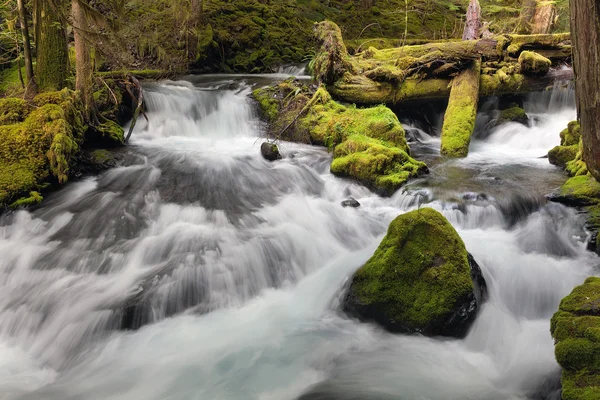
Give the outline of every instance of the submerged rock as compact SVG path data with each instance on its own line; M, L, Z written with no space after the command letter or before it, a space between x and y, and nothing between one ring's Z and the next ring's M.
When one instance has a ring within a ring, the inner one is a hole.
M278 147L275 143L263 142L260 149L262 155L266 160L270 161L274 161L280 159L281 159L281 155L279 151Z
M348 207L357 208L361 206L360 202L359 202L355 199L353 197L349 197L349 198L343 201L342 201L341 205L344 207Z
M596 399L600 398L600 277L591 277L586 280L584 284L575 288L572 293L563 299L560 304L559 309L554 315L551 321L551 333L555 341L555 353L556 359L563 369L562 376L562 400L575 400Z
M344 312L363 321L372 321L393 332L420 333L430 336L439 335L457 337L465 336L486 293L486 285L479 267L473 258L469 255L461 238L449 222L438 212L428 207L398 216L390 225L387 234L371 259L355 273L343 304Z

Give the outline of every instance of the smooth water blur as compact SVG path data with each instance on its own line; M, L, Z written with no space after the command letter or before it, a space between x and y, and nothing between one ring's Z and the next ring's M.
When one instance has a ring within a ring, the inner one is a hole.
M262 128L249 97L250 84L263 84L251 79L216 76L147 86L148 123L140 119L122 165L99 176L68 185L35 210L17 212L0 218L0 398L11 399L408 399L502 399L557 398L558 370L548 323L561 298L595 271L597 257L585 251L584 220L574 210L546 202L544 195L565 179L562 173L538 157L559 142L558 133L576 113L569 100L530 98L533 126L502 125L473 143L468 159L444 162L437 155L440 141L416 129L414 151L431 160L432 173L389 198L381 198L360 185L333 177L329 172L330 155L322 148L281 142L284 159L270 164L259 153ZM388 334L371 325L348 320L338 310L346 281L373 253L392 219L401 213L425 206L438 209L451 221L482 268L490 294L467 338L460 341ZM351 195L363 204L359 209L342 208L340 202Z

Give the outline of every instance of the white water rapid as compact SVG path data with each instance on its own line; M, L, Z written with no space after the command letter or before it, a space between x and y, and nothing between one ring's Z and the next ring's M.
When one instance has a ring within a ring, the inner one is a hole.
M555 361L548 322L563 296L597 270L598 258L585 250L584 220L576 211L546 201L544 196L564 181L564 174L540 157L559 142L559 133L575 115L572 102L556 94L553 100L537 94L526 102L533 127L510 123L488 131L473 143L470 156L462 161L440 160L437 139L424 136L413 152L431 164L431 173L390 198L381 198L361 186L329 174L330 155L322 148L281 142L284 159L270 164L259 153L262 128L249 97L251 78L221 76L198 82L181 81L147 85L148 123L140 119L120 167L72 184L50 195L39 208L0 216L0 399L57 400L230 400L359 400L452 400L559 399L559 368ZM481 267L491 293L467 337L463 341L388 334L374 326L349 319L338 310L346 279L373 254L393 217L420 206L437 208L452 222ZM339 202L352 195L363 205L357 209L343 208Z

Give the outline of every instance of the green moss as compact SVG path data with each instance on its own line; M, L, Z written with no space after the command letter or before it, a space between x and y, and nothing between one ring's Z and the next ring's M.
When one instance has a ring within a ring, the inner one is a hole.
M551 331L556 343L555 351L556 359L563 368L562 382L563 388L563 399L572 400L581 400L596 399L600 393L600 277L591 277L586 280L584 284L573 289L572 293L562 300L558 311L554 315L551 322Z
M453 157L467 157L470 141L475 125L479 96L480 63L475 63L473 67L464 71L458 76L454 80L447 109L444 118L441 139L441 153L446 156Z
M560 133L561 141L561 146L567 146L578 145L580 141L581 137L581 132L580 123L577 121L571 121L568 125L568 127Z
M67 43L67 36L65 30L65 25L61 20L54 6L46 2L41 2L39 8L38 19L39 29L37 30L36 43L37 56L36 61L36 82L40 91L54 91L64 89L69 72L68 68L69 62L69 57Z
M577 154L579 148L578 145L574 145L570 146L557 146L550 150L548 154L549 162L554 165L558 166L562 168L566 168L568 163L576 158Z
M518 60L520 68L521 73L528 75L543 75L547 73L552 63L549 59L535 52L531 51L523 51L520 55Z
M580 205L592 205L600 203L600 184L589 174L572 177L560 188L560 196L570 199L571 202L574 202Z
M335 148L333 161L331 165L331 172L337 176L353 178L367 186L377 190L386 195L391 195L407 182L409 178L415 177L427 170L426 164L413 159L403 150L385 141L370 138L360 134L355 134L349 137Z
M95 139L101 142L107 146L122 146L125 144L124 137L124 131L122 127L117 123L113 121L109 120L104 123L94 127L95 133Z
M425 164L412 159L409 155L410 151L405 138L405 132L396 115L388 108L382 105L368 108L360 108L343 105L334 101L322 86L313 93L310 88L291 78L274 87L259 89L254 92L254 96L258 101L263 115L270 123L270 131L272 135L281 139L325 146L331 149L335 148L331 170L334 174L355 179L364 184L385 194L392 194L409 179L427 170Z
M29 193L29 197L24 197L12 203L9 207L13 209L24 207L33 206L31 205L39 204L43 199L39 192L35 191L33 191Z
M11 204L18 198L27 193L37 191L49 181L63 183L67 181L70 171L70 166L79 147L78 142L80 138L75 128L78 118L74 115L81 115L75 108L74 102L63 101L62 95L49 93L43 97L36 98L36 104L45 103L32 111L23 122L7 125L0 125L0 207ZM59 105L50 103L50 99L61 101Z
M430 332L450 315L463 300L472 295L474 288L470 275L470 270L465 245L450 223L438 212L428 207L398 216L389 226L387 234L371 259L354 275L349 294L358 303L365 307L377 308L384 319L394 321L410 331Z
M526 124L528 120L528 117L525 111L522 107L516 105L501 111L500 116L497 123L516 122Z
M103 149L98 149L91 152L91 158L94 163L104 163L113 159L112 153L110 151Z
M28 102L22 99L18 98L14 98L6 98L0 99L0 125L15 123L23 121L30 109L30 106Z

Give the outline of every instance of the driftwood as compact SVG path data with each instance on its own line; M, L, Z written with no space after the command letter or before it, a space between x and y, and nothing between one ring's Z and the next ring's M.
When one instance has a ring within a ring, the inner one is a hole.
M138 118L143 106L143 90L141 85L137 79L131 74L129 78L133 84L138 88L137 105L136 109L134 113L132 121L130 125L128 133L125 139L126 144L128 142L131 136L135 126Z

